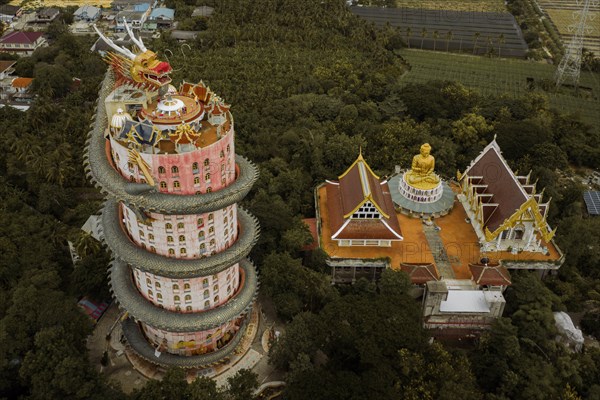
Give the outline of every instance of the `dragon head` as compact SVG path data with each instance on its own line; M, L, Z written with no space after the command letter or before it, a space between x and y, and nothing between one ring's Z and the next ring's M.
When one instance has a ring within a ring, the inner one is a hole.
M155 53L147 49L140 38L136 38L125 20L124 25L128 34L133 42L136 46L138 51L135 53L128 49L117 45L111 40L107 38L94 26L94 28L98 34L116 52L109 52L105 60L109 63L120 79L139 86L144 86L152 89L156 89L169 84L171 81L169 74L172 69L168 62L160 61Z

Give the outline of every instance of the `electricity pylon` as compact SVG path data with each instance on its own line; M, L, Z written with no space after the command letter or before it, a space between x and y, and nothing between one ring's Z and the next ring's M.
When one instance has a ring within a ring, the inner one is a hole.
M586 26L586 22L594 18L589 12L591 6L598 5L598 0L577 0L577 6L584 5L580 11L575 11L572 18L577 19L577 23L569 26L569 31L574 33L571 39L567 46L563 57L555 74L556 86L559 87L564 83L569 81L577 86L579 81L582 57L583 40L586 33L588 34L592 31L592 27Z

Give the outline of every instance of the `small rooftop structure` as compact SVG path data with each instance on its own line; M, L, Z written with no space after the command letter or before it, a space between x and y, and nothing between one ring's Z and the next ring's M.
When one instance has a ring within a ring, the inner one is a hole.
M510 274L506 268L498 264L491 265L483 264L474 264L472 263L468 265L473 276L472 279L478 286L506 286L511 285Z
M89 5L83 5L76 10L73 15L76 21L89 21L87 22L95 21L100 18L101 14L101 9L97 7Z
M214 8L207 6L201 6L194 9L192 15L190 16L195 17L210 17L214 12Z
M5 60L0 60L0 79L11 74L14 70L13 66L16 64L16 61L11 60L3 61Z
M433 263L422 264L410 263L401 263L400 269L408 274L410 278L412 283L416 285L423 285L430 281L436 281L440 279L437 269Z
M448 295L446 300L441 302L440 307L440 312L445 313L488 313L490 309L485 297L484 292L479 290L449 290Z
M57 8L50 7L48 8L44 8L35 13L35 18L30 22L35 23L49 23L56 19L60 13L60 10Z
M587 211L590 216L596 216L600 215L600 191L585 191L583 195L585 204L586 204Z
M9 23L13 21L14 19L20 15L21 11L21 7L19 6L12 5L6 4L2 4L4 5L0 5L0 22L5 22Z
M152 11L149 18L151 20L159 19L168 20L174 20L175 10L173 9L161 7L153 10Z
M194 40L198 36L200 32L198 31L190 31L176 30L172 30L170 33L171 38L180 41Z
M25 89L29 87L32 83L33 82L33 78L27 78L19 77L17 78L16 78L12 81L11 86L16 89Z

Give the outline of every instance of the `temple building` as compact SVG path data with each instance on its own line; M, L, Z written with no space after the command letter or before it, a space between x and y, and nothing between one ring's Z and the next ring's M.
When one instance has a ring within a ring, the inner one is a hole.
M327 181L316 189L317 214L316 219L318 244L329 256L328 264L332 272L332 284L352 283L361 278L376 280L387 267L406 272L413 283L413 296L422 297L424 326L436 337L450 336L459 337L475 336L492 325L493 321L502 315L505 302L502 292L511 284L510 269L536 270L542 276L560 267L565 257L552 239L555 231L550 228L546 220L549 204L543 200L543 191L539 194L528 176L517 176L509 167L494 139L456 180L445 180L435 173L435 159L428 144L422 145L419 153L413 157L410 168L395 167L396 173L388 180L380 180L366 163L362 155L335 181ZM384 239L383 233L398 236Z
M338 181L326 181L326 187L331 228L333 233L331 239L336 241L339 246L377 246L390 247L392 242L402 240L402 235L390 194L387 180L381 180L371 169L360 153L355 162L340 176Z
M111 49L105 58L110 66L103 83L93 129L88 140L86 163L90 178L108 195L100 220L103 238L113 255L110 276L111 289L124 314L120 325L133 359L163 368L172 366L200 369L221 364L234 356L247 332L258 287L257 272L247 256L258 238L259 228L255 218L236 204L246 196L258 176L258 170L252 163L235 154L234 123L228 106L205 85L184 83L177 88L171 84L171 66L157 58L124 24L136 47L135 52L115 44L98 32Z
M483 249L490 251L513 251L548 252L548 244L555 234L546 221L550 201L544 202L543 192L537 193L536 184L530 181L530 175L516 176L503 158L498 145L494 139L463 173L458 175L462 190L458 196L469 218Z

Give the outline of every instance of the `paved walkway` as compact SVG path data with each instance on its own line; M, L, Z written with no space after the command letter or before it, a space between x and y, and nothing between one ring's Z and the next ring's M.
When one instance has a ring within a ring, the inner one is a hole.
M126 393L131 393L134 389L143 387L149 378L156 379L161 379L165 371L135 355L121 340L122 334L118 320L121 316L121 310L113 303L104 314L88 339L87 345L91 364L109 380L110 384ZM277 320L275 312L270 302L262 300L256 303L255 309L251 316L246 334L242 341L238 355L233 357L229 363L214 367L200 370L189 370L187 375L188 381L192 381L198 376L205 376L214 378L219 386L225 385L228 378L236 373L239 369L249 368L258 374L259 385L265 382L282 380L283 374L268 363L268 348L264 348L264 337L268 335L268 331L272 328L283 332L283 324ZM101 363L102 356L105 351L108 353L109 361L107 366L103 367Z
M455 274L452 267L442 239L439 234L439 232L434 225L429 226L424 224L423 229L426 238L437 268L440 274L440 278L449 279L455 279Z

